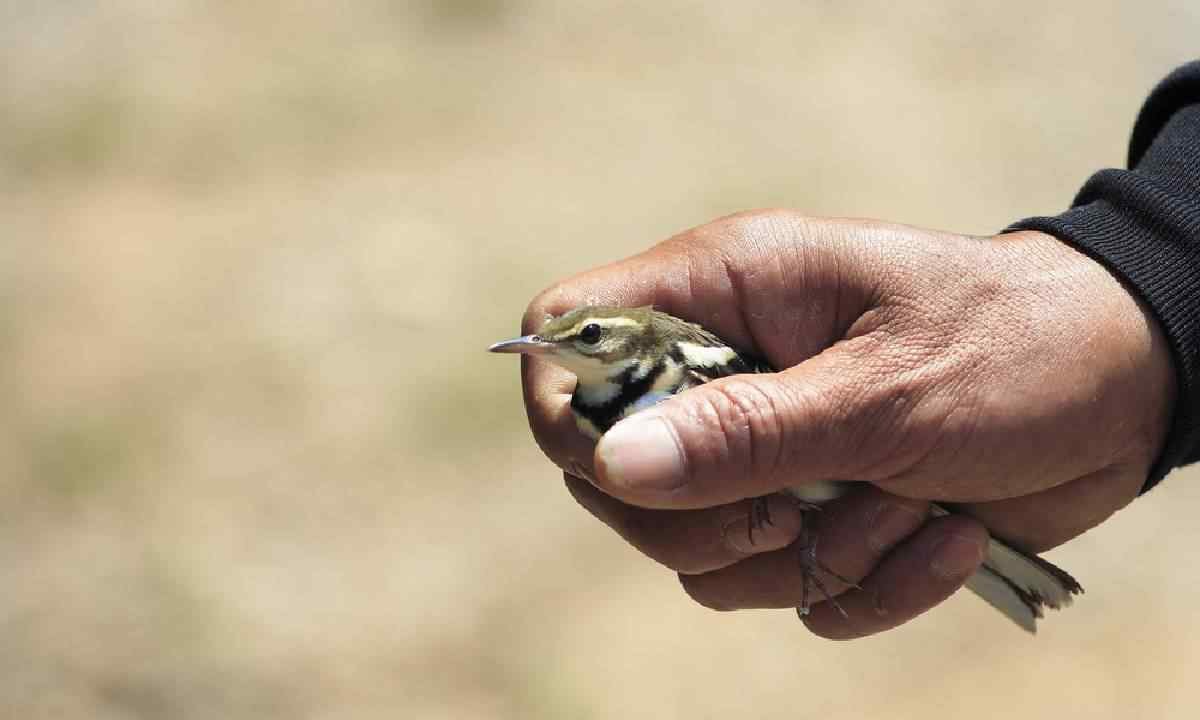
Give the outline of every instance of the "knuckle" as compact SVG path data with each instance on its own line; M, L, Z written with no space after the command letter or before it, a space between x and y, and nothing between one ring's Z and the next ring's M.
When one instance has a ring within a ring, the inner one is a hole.
M671 238L668 242L681 248L690 248L707 254L714 250L756 242L766 234L772 237L778 234L780 226L791 227L807 224L811 219L793 210L774 208L741 211L724 216L685 231Z
M679 580L686 594L696 603L710 610L721 612L728 612L735 609L716 595L712 590L712 585L704 575L695 575L679 574Z
M563 307L564 293L564 286L559 282L539 292L530 302L522 318L522 334L528 334L538 331L545 323L547 317L558 314L568 308Z
M716 221L725 232L742 236L758 236L765 231L773 235L780 225L792 225L809 223L812 219L794 210L783 208L765 208L739 212L723 217Z
M845 622L839 615L833 622L810 614L808 617L802 618L802 622L807 630L815 636L825 640L836 641L843 641L853 639L860 635L852 635L847 633L845 628L837 626L840 624L844 626Z
M1129 432L1128 436L1119 439L1114 445L1119 445L1120 441L1124 441L1124 447L1115 453L1116 457L1141 468L1148 472L1150 468L1161 453L1167 436L1165 423L1151 421L1139 425Z
M595 481L595 475L591 468L588 464L574 457L567 457L562 459L560 469L569 475L589 481Z
M653 560L670 569L682 575L689 576L697 575L713 569L712 562L702 554L685 545L656 538L643 538L642 543L634 543L636 547Z
M652 560L678 573L691 575L707 571L712 567L702 552L684 538L677 537L672 526L662 524L658 512L622 507L623 512L614 513L605 520L624 540Z
M769 468L779 464L779 450L783 445L784 425L777 398L758 384L734 378L711 385L713 391L708 396L709 411L714 419L724 439L725 449L729 455L747 460L752 467Z
M655 558L659 562L682 576L696 576L714 569L713 563L694 553L689 552L685 549L672 548L665 551L662 558Z
M852 446L847 450L861 458L867 466L862 469L874 479L886 478L908 470L929 454L937 444L941 429L946 419L946 410L931 400L930 384L915 373L904 373L895 377L880 377L861 390L859 398L849 404L842 421L843 426L854 430L847 435Z
M898 376L887 376L881 372L874 375L860 390L861 396L860 402L853 406L856 412L852 419L861 422L868 427L885 426L890 429L902 425L912 412L914 406L919 402L923 389L911 373L903 373Z
M645 512L626 506L621 505L620 512L613 512L605 521L626 541L652 558L661 562L660 553L656 551L656 544L652 540L652 532L653 524L647 521Z

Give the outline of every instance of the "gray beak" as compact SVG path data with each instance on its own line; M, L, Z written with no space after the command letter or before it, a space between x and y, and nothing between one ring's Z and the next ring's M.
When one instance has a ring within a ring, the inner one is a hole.
M546 341L535 335L527 335L520 337L496 343L487 348L489 352L500 353L543 354L553 352L556 346L554 343Z

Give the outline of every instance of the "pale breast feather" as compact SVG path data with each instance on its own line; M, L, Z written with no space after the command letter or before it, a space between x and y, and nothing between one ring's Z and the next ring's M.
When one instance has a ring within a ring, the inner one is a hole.
M648 371L638 364L630 364L617 376L608 380L619 388L618 392L613 396L600 403L594 404L589 401L585 393L577 391L572 395L570 406L581 429L589 435L592 428L599 434L606 432L618 420L625 416L627 409L654 388L658 379L667 368L668 363L660 362L649 365Z
M586 404L592 406L603 405L618 396L622 386L614 382L605 381L591 384L578 384L574 392Z

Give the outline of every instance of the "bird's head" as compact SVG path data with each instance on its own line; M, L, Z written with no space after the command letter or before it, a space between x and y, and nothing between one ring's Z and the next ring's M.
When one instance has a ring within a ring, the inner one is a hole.
M667 336L662 331L663 318L671 317L648 308L623 308L596 306L587 306L574 309L558 317L549 318L537 333L497 343L489 347L489 351L500 353L518 353L543 356L575 374L582 385L605 382L634 366L652 364L663 351L662 345Z

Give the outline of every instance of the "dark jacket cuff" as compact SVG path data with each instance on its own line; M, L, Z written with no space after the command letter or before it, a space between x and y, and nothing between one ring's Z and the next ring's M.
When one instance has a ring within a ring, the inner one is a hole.
M1076 197L1072 209L1056 217L1034 217L1015 223L1008 230L1039 230L1069 242L1110 269L1140 296L1160 323L1170 345L1177 376L1177 393L1172 425L1163 450L1142 490L1152 488L1173 468L1200 459L1200 233L1200 63L1194 63L1173 74L1149 98L1139 118L1130 149L1133 170L1102 170L1091 177Z

